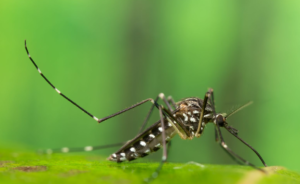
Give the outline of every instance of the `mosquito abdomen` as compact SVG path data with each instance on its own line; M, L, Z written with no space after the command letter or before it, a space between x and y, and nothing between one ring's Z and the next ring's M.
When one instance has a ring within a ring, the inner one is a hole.
M117 162L130 161L134 160L138 158L144 157L151 153L156 151L162 147L162 128L160 123L156 124L158 125L150 129L147 129L144 133L143 131L144 136L134 139L125 144L122 149L112 154L108 157L108 160ZM165 124L166 142L167 143L168 143L172 137L176 134L176 132L172 126L171 123L166 122L165 120L164 126Z

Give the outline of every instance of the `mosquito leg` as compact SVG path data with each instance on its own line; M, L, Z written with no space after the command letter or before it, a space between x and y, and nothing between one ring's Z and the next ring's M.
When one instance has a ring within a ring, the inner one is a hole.
M147 115L139 131L140 134L144 129L151 115L154 108L155 104L153 104L150 109L150 110ZM169 111L172 111L172 109L169 103L166 99L164 94L162 93L161 93L155 98L155 102L157 102L159 98L163 100L167 106Z
M138 106L143 104L149 101L151 101L154 105L158 107L158 105L152 98L148 98L148 99L142 101L136 104L131 106L131 107L125 109L111 115L103 118L101 119L96 120L100 123L106 120L116 116L125 112L132 109L137 107Z
M241 162L227 151L225 148L224 150L221 144L219 144L224 151L235 161L239 164L242 165L244 164ZM219 142L219 138L217 130L217 128L215 128L215 138L216 142Z
M209 98L211 104L214 115L216 115L215 107L214 100L214 95L213 90L214 89L210 88L207 93L211 94L208 96L210 96L210 100Z
M172 112L173 110L170 104L166 98L164 94L165 93L160 93L158 96L162 99L167 106L167 109Z
M215 141L218 142L219 142L219 138L218 133L216 127L215 130Z
M234 152L228 147L223 138L221 132L220 127L217 123L216 127L218 132L218 136L219 135L221 142L220 141L221 145L226 152L236 158L240 160L243 164L251 166L254 168L263 172L267 172L265 171L264 170L259 168L253 164L248 161L247 161Z
M83 148L70 148L66 147L59 149L48 149L43 151L39 150L38 153L47 153L49 154L57 152L61 152L65 153L70 152L89 151L97 149L102 149L117 146L123 145L125 143L118 143L116 144L100 146L90 147L92 146L87 146ZM134 108L147 102L150 101L158 108L159 108L159 105L153 99L149 98L150 99L143 100L143 101L136 104L128 108L111 115L107 117L101 119L97 119L97 120L99 123L104 121L108 119L118 115L129 110Z
M46 82L61 96L67 100L78 108L91 117L99 123L100 123L110 118L118 115L134 108L145 103L146 102L151 101L158 109L158 104L152 99L150 98L140 102L130 107L120 111L116 113L109 116L105 117L101 119L99 119L95 116L90 113L84 109L76 103L66 96L51 83L45 76L41 71L31 56L27 47L26 40L25 41L25 49L29 58L39 73Z
M214 97L213 90L211 89L209 89L209 93L211 94L210 102L213 109L214 115L217 118L215 121L216 129L218 136L220 139L221 147L232 157L234 157L234 159L237 163L241 163L240 162L246 165L249 165L256 169L261 170L259 171L265 172L265 171L259 168L253 164L247 161L234 152L228 147L223 138L221 132L219 123L223 121L223 117L219 117L222 119L220 119L217 117L216 116L216 114L214 102ZM230 130L229 129L228 127L224 126L230 133L236 136L238 136L235 133ZM244 144L246 143L240 139ZM248 145L247 142L246 144Z
M108 145L94 146L89 146L73 148L66 147L53 149L38 150L37 153L41 154L45 154L60 153L78 152L82 152L84 151L86 152L98 150L108 148L120 146L126 143L127 142L124 142L120 143L112 144Z
M254 165L245 160L229 149L225 143L222 137L218 120L216 120L217 131L220 136L221 140L221 146L230 154L234 156L247 165L249 165L257 169L261 170L263 170L258 168ZM232 128L233 127L225 126L224 126L226 129L228 131L242 142L247 146L253 151L255 152L255 153L259 158L264 165L266 168L267 166L266 164L260 155L256 150L243 140L237 135L237 130ZM210 102L212 106L214 114L215 114L216 117L216 114L214 102L214 98L213 89L209 89L209 90L211 94ZM226 116L228 117L233 114L239 110L240 110L245 107L251 104L252 103L251 101L246 104L242 106L228 115ZM234 160L236 160L235 158Z
M141 133L144 129L150 117L150 115L151 115L154 108L155 104L152 104L152 105L143 123L138 133ZM155 100L156 103L158 100L158 95Z
M255 153L259 158L265 167L267 167L266 163L265 162L258 152L251 146L243 140L236 134L235 135L232 131L231 132L229 128L225 126L225 127L228 131L242 142L247 146L254 152L255 152Z
M162 130L162 138L163 152L162 159L160 163L160 164L156 170L151 176L151 177L146 179L147 182L149 182L156 178L161 170L162 167L165 162L166 162L168 154L167 156L166 136L165 130L165 126L164 119L162 108L163 107L159 106L159 111L161 124Z
M170 96L168 96L168 101L171 105L172 103L173 108L176 109L176 103L172 97Z
M227 154L236 162L241 165L243 165L243 162L242 162L235 157L226 149L224 149L225 148L221 145L223 144L219 144ZM211 106L212 104L214 114L216 115L214 108L213 93L212 89L211 88L209 91L211 94L212 98L210 100ZM219 142L219 137L217 128L215 126L215 138L216 142Z
M200 135L199 133L201 129L203 120L204 114L208 99L210 96L210 91L206 92L203 102L202 108L199 121L198 125L199 123L197 130L195 134L196 137L199 137Z
M98 118L94 116L90 113L84 109L76 103L60 92L43 74L29 53L29 51L27 47L26 40L25 41L25 47L27 54L29 58L36 68L37 69L39 73L48 84L61 96L77 107L85 113L97 121L98 119Z

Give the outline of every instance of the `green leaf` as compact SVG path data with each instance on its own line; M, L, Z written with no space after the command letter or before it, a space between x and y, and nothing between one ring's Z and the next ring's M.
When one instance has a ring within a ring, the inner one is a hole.
M25 151L5 150L0 150L0 183L10 184L11 183L65 183L63 184L90 183L143 183L144 179L150 177L160 163L147 162L143 159L133 162L116 163L108 161L103 157L89 154L65 154L39 155L32 152ZM231 165L204 165L193 162L183 164L179 163L165 163L159 175L152 183L207 183L250 184L257 183L261 184L266 183L300 183L300 175L295 172L287 170L282 167L278 167L274 166L266 168L267 174L247 166Z

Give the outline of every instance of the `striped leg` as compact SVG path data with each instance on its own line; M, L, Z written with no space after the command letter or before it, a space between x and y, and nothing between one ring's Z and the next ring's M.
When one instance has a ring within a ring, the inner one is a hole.
M31 56L27 47L26 40L25 41L25 49L29 58L38 71L39 73L43 78L57 93L70 102L99 123L125 112L145 103L149 101L151 101L158 109L158 104L152 99L150 98L142 101L130 107L120 111L116 113L106 117L99 119L98 118L87 111L66 96L51 83L45 76L41 71ZM106 148L108 147L112 147L124 144L122 143L118 143L116 144L101 146L97 146L91 147L93 146L88 146L80 148L69 148L65 147L60 149L50 149L42 151L38 151L41 153L47 153L62 152L67 153L65 152L82 151L89 151Z
M122 142L124 143L119 143L107 145L95 146L89 146L73 148L66 147L53 149L38 150L37 153L40 154L44 154L61 153L78 152L83 152L83 151L87 152L92 151L103 149L114 147L121 146L127 142Z
M159 108L159 105L151 98L149 98L138 103L133 105L132 106L118 112L106 117L99 119L95 116L90 113L84 109L76 103L70 99L58 90L45 76L41 71L30 55L27 47L26 40L25 41L25 49L29 58L40 74L43 78L57 93L70 102L85 113L91 117L99 123L123 113L141 105L149 101L157 107L155 108ZM168 114L171 118L173 120L171 111L169 110L168 109L172 109L170 105L167 100L165 100L164 96L162 93L158 96L162 99L163 99L166 104L167 104L168 107L167 111L164 107L162 110L164 115ZM179 125L182 126L184 125Z
M158 100L155 100L155 101L151 98L142 101L130 107L125 109L106 117L99 119L98 118L87 111L66 96L51 83L45 76L41 71L31 56L27 47L27 44L25 39L25 49L29 58L38 71L39 73L48 84L61 96L67 100L85 113L91 117L99 123L118 115L123 113L145 103L149 101L153 104L151 109L155 106L157 107L155 108L159 108L159 106L156 101ZM101 149L109 147L113 147L124 143L119 143L110 145L102 146L97 146L91 147L93 146L88 146L81 148L69 148L65 147L60 149L49 149L45 151L41 151L41 153L42 153L65 152L63 153L74 151L90 151L98 149ZM169 117L170 115L170 111L172 111L172 109L170 105L166 99L165 100L164 94L163 95L162 93L157 96L162 99L168 107L168 111ZM161 110L159 111L165 115L167 114ZM152 110L148 113L150 114ZM147 117L145 123L148 119ZM163 135L165 136L165 132Z
M185 126L181 121L177 121L173 116L173 112L171 107L167 100L165 98L163 94L158 95L165 103L168 106L167 109L162 106L158 105L156 101L155 101L151 98L149 98L118 112L106 117L99 119L84 109L76 103L60 92L43 74L39 68L30 55L27 47L26 40L25 41L25 49L29 58L36 68L45 81L60 95L78 108L91 117L99 123L123 113L139 106L149 101L157 108L159 109L161 123L163 151L162 162L153 176L158 174L164 162L166 161L167 157L166 136L165 130L164 117L168 119L169 123L171 123L181 138L186 139L190 137L190 133ZM94 147L88 146L83 149L86 151L90 151L96 148ZM71 148L63 148L59 150L63 152L68 152L72 150ZM48 150L48 152L54 151L56 150ZM76 148L76 149L73 150L82 149L83 148ZM104 148L99 146L99 149ZM176 105L172 104L176 107ZM156 177L151 177L154 178Z
M123 143L118 143L114 144L97 146L87 146L83 147L73 148L66 147L53 149L39 150L38 151L39 154L44 154L61 153L78 152L89 151L93 151L103 149L120 146L124 145L127 142L121 142ZM173 108L176 108L176 105L174 101L171 97L170 95L168 98L168 102L165 98L164 94L162 93L161 93L156 97L155 102L157 102L159 98L163 100L165 102L167 106L170 107L170 103L172 103ZM145 120L144 121L143 125L144 127L147 122L151 113L152 112L155 105L155 103L153 103L149 112ZM169 107L168 110L173 111L173 109L169 109ZM142 129L141 129L139 133L141 133ZM169 144L167 145L170 145L170 141Z
M50 86L60 95L67 100L80 109L85 113L97 121L98 121L98 118L94 116L81 107L76 103L60 92L43 74L37 65L34 61L29 53L29 51L27 47L26 40L25 41L25 47L27 54L29 58L32 62L38 71L39 73Z
M60 95L67 100L77 107L85 113L91 117L99 123L100 123L106 120L123 113L134 108L147 102L150 101L158 108L158 104L151 98L144 100L136 104L131 106L132 107L127 108L109 116L105 117L101 119L99 119L95 116L90 113L84 109L76 103L70 99L66 96L51 83L45 76L41 71L31 56L27 47L26 40L25 41L25 47L27 54L29 58L36 68L45 81Z

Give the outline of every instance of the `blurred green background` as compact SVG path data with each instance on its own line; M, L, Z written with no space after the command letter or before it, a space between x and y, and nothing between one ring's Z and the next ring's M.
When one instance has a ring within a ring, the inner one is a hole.
M2 0L0 4L0 50L1 54L0 71L0 119L0 146L21 145L33 150L40 148L54 148L66 146L74 147L90 145L100 145L127 141L136 135L150 107L150 103L122 115L99 124L58 95L39 75L27 56L24 47L25 38L31 55L42 71L58 89L100 119L147 98L155 98L161 91L177 100L186 97L196 96L202 98L209 87L214 88L217 112L228 112L237 105L253 100L254 104L239 112L228 119L229 124L238 129L240 136L260 153L269 166L278 165L300 172L300 149L299 138L300 121L298 117L300 103L300 50L300 1L259 0L241 1L189 0L185 1L148 1L144 0L124 1L104 1L100 0L84 1L42 1L34 0L24 1ZM182 140L176 135L170 150L169 162L183 162L194 161L205 164L236 164L214 141L214 126L209 124L200 139ZM254 153L235 138L223 130L224 137L230 148L258 166L263 166ZM108 156L119 148L112 148L105 150L97 151L96 154ZM160 152L149 158L159 162L161 156ZM159 118L156 110L150 122L154 122Z

